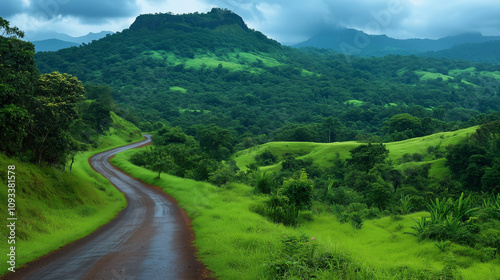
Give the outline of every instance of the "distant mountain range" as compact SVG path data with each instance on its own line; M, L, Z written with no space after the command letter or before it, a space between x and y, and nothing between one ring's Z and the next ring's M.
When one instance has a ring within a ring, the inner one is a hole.
M35 45L36 52L45 51L57 51L57 50L74 46L78 46L84 43L89 43L95 40L101 39L109 34L113 34L113 32L107 31L103 31L98 33L90 33L84 36L77 37L73 37L66 34L54 32L47 32L27 33L25 38Z
M436 40L430 39L397 39L391 38L385 35L370 35L358 30L344 28L322 32L315 36L299 44L293 45L293 47L312 47L328 49L332 49L343 54L367 57L373 56L377 57L389 55L420 55L440 57L446 57L483 62L500 61L500 57L498 43L493 43L490 41L500 41L500 36L484 36L480 33L466 33L454 36L450 36ZM483 53L476 53L480 48ZM459 47L458 49L450 50L449 49ZM494 59L490 55L495 55ZM461 46L467 44L467 46Z
M474 62L480 62L496 64L500 64L500 40L481 43L470 43L458 45L453 47L449 49L433 52L429 52L422 55L433 57L447 58L458 59L466 60Z

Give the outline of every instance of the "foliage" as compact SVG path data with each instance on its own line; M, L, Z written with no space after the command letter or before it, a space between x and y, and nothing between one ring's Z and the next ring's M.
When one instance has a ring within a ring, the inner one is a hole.
M446 154L447 164L453 174L464 184L467 189L477 191L484 191L490 193L495 193L500 190L499 183L500 173L499 169L500 149L498 144L500 140L500 122L498 120L481 125L478 130L464 141L455 145L449 146Z
M45 163L62 167L70 157L73 162L76 152L87 149L88 145L98 146L96 137L109 129L111 122L110 112L113 102L111 94L99 101L84 101L85 89L80 81L74 76L55 72L39 75L34 59L34 48L32 44L20 40L14 37L22 37L23 33L15 27L11 29L8 22L0 18L1 28L6 36L0 36L0 99L1 103L0 112L0 141L7 144L0 149L8 155L20 157L24 160L40 164Z
M257 192L265 194L269 194L274 191L275 191L276 185L276 180L271 172L264 171L258 170L256 170L252 172L252 174L253 186Z
M394 141L398 141L416 137L422 136L422 121L417 117L415 117L408 113L404 113L402 114L398 114L391 117L387 124L387 132Z
M264 152L260 154L255 157L256 162L259 166L263 166L275 164L277 161L277 157L269 151L264 151Z
M364 58L350 57L348 62L343 55L327 50L289 48L267 38L258 31L248 29L240 17L230 12L216 9L208 13L175 15L161 14L139 16L130 28L83 46L65 49L57 52L42 52L35 55L41 72L57 71L71 73L86 82L111 85L118 102L125 108L138 116L139 122L152 124L159 121L181 127L187 132L191 126L215 124L222 129L233 131L233 141L258 144L272 140L329 142L352 140L373 141L377 139L399 140L414 136L427 135L440 131L452 130L474 124L482 115L499 109L497 66L459 61L409 56L389 56L381 58ZM439 80L438 72L442 72L453 78ZM389 123L389 131L382 128Z
M371 144L366 145L361 145L355 148L350 151L352 157L346 161L358 170L367 172L371 169L377 164L382 163L386 160L389 152L383 144Z
M298 209L306 209L310 207L312 203L312 184L309 182L307 173L302 169L298 179L291 178L283 182L283 186L278 190L278 193L288 198L289 203L294 205Z
M0 27L1 37L14 38L23 38L24 36L24 32L22 31L17 27L11 27L9 21L6 20L1 17L0 18Z

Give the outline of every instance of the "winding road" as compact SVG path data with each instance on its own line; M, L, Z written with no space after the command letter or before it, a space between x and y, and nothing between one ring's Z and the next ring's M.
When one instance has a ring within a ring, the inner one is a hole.
M93 156L89 161L92 167L108 179L122 192L126 195L128 205L116 218L90 235L58 250L29 264L13 273L6 275L5 279L51 280L58 279L148 280L165 279L210 279L208 271L195 257L196 249L191 245L194 238L194 234L190 226L190 222L183 210L178 207L174 199L155 187L147 185L133 178L118 170L109 163L109 159L119 152L151 143L149 134L144 141L113 149Z

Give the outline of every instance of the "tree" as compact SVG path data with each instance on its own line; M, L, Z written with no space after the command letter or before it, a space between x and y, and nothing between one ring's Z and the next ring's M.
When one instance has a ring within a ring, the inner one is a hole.
M291 204L295 205L298 209L302 209L310 207L312 203L312 184L308 180L307 173L302 169L299 179L295 179L291 178L283 183L282 188L277 192L281 195L286 196Z
M35 153L35 161L38 163L44 162L53 163L64 163L66 155L71 149L70 141L71 136L67 132L72 121L78 117L75 108L78 101L84 98L84 89L80 81L75 77L68 74L60 74L58 71L53 73L41 75L39 81L35 94L34 108L32 109L34 117L29 129L28 133L32 136L30 145Z
M229 157L233 150L234 144L236 140L231 131L219 127L214 124L212 124L199 132L199 137L200 147L206 152L213 158L219 160L225 159Z
M474 143L470 142L465 142L447 147L446 160L446 164L450 170L457 178L461 178L463 174L465 174L466 170L471 162L470 163L470 158L475 155L486 155L487 153L486 149L483 148Z
M92 101L82 117L85 122L89 124L99 133L101 133L108 130L112 122L112 121L109 109L107 109L102 102L98 101Z
M500 191L500 165L495 165L494 167L490 168L486 168L485 172L482 178L481 179L482 186L482 190L489 193L499 193Z
M31 120L31 114L25 109L13 104L8 104L0 108L0 141L3 143L8 143L8 145L3 145L3 149L6 151L8 155L12 155L21 152L23 146L23 142L28 133L27 134L27 129Z
M0 35L0 143L4 143L0 149L4 151L9 155L17 155L28 149L25 146L28 135L28 129L33 118L31 110L33 106L35 86L38 78L38 71L35 64L34 55L34 45L15 38L6 38ZM8 21L0 18L0 31L5 35L7 31L13 32L8 25Z
M371 169L377 164L384 162L388 156L389 152L383 144L371 144L366 145L361 145L355 148L350 151L351 158L346 160L348 163L350 165L356 169L362 171L367 172Z
M10 27L10 25L9 21L6 20L1 17L0 18L0 32L2 37L19 38L24 38L24 32L22 31L17 27Z
M367 197L368 201L373 205L378 207L380 210L384 210L386 206L390 201L392 197L392 193L389 187L379 183L373 183L370 187Z
M419 117L415 117L407 113L399 114L393 116L387 123L386 129L388 134L394 134L394 136L398 136L393 140L404 140L410 138L416 137L417 136L421 136L422 132L422 122Z

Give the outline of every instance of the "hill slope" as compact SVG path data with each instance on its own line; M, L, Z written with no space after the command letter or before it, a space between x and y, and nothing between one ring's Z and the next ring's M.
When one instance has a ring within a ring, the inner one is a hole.
M109 84L115 89L114 98L137 115L147 128L147 122L161 121L174 126L180 126L194 136L200 125L214 124L231 130L242 139L250 137L255 144L276 138L282 131L307 125L309 130L315 130L306 141L328 142L328 138L320 128L327 117L335 117L346 127L347 132L337 136L335 140L352 140L356 135L383 134L382 127L391 116L400 113L410 113L420 118L431 118L446 122L456 122L450 126L456 126L476 115L500 109L500 99L496 93L499 89L500 67L442 59L394 56L382 58L367 58L346 57L335 52L312 49L299 50L284 46L267 38L260 32L248 29L239 16L227 10L215 9L206 14L190 14L182 15L160 14L139 16L130 28L84 46L36 55L37 65L42 72L58 71L71 73L84 81ZM439 125L430 129L430 133L444 129ZM483 79L491 82L492 86L484 87Z
M484 36L479 33L466 33L458 35L441 38L437 40L427 39L397 39L391 38L385 35L370 35L358 30L345 28L323 32L301 43L294 45L294 47L311 47L331 49L344 54L351 55L357 55L365 57L375 56L398 55L422 54L426 52L446 50L459 45L473 43L482 43L495 40L500 40L499 36ZM484 59L488 57L486 54L477 53Z
M466 44L458 45L446 50L437 51L424 54L424 55L432 57L436 57L457 59L461 59L476 62L480 62L496 64L500 64L500 41L488 41L490 42L478 43L470 43Z
M13 165L16 178L16 201L15 214L20 222L16 223L16 268L24 264L89 234L113 218L122 209L126 206L126 201L123 195L105 178L95 173L88 163L88 158L98 151L104 150L112 146L120 146L130 142L143 139L139 129L112 112L113 121L110 131L99 137L100 144L96 151L81 153L77 155L71 172L63 172L59 169L54 167L41 167L34 164L23 162L17 159L9 158L0 152L0 162L2 166ZM0 192L0 204L3 209L7 209L7 188L3 188ZM0 233L1 239L7 239L9 232L7 227L2 227ZM7 186L6 172L1 172L0 181L3 185ZM7 211L1 211L0 216L3 220L7 220ZM0 275L8 272L7 266L1 266ZM7 260L8 256L4 255L0 258L4 264Z
M449 132L438 133L422 137L414 138L402 141L386 143L386 146L389 151L389 159L396 164L396 168L401 169L407 168L410 164L431 164L430 175L441 178L450 172L444 166L445 158L436 158L435 153L429 153L429 148L437 151L444 152L446 147L452 144L456 144L475 132L478 127L470 127L470 128ZM326 168L332 167L335 159L346 159L350 157L349 151L362 144L358 142L350 141L348 142L324 143L298 142L271 142L244 150L236 153L234 158L238 167L242 170L247 170L249 165L256 162L256 157L266 151L270 152L280 159L284 154L289 153L299 155L296 159L309 160L314 164ZM423 160L416 162L411 161L407 163L402 160L403 156L409 153L418 153L423 155ZM271 166L261 167L264 169L276 170L281 168L281 161L276 164Z

